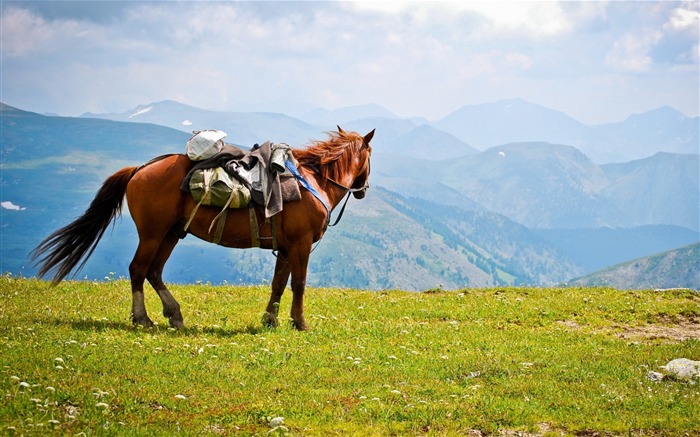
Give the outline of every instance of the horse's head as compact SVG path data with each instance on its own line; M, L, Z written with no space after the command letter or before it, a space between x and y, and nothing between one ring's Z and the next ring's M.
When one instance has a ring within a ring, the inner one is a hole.
M347 132L338 126L338 132L329 132L330 139L323 141L315 141L311 147L293 152L295 157L301 165L312 169L331 185L344 189L346 193L351 192L356 198L360 199L364 197L369 184L371 147L370 142L374 134L374 130L363 136L355 132Z
M372 149L371 150L370 142L374 135L375 131L374 129L361 138L361 144L359 148L359 152L354 160L358 169L354 171L355 177L350 187L350 190L356 199L360 199L365 198L366 192L370 185L369 182L370 172L371 168L370 161ZM344 133L344 131L338 126L339 133Z

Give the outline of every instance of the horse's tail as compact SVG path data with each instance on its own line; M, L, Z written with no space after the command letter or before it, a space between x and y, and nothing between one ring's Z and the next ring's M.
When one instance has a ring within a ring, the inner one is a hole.
M127 185L139 167L127 167L118 171L106 180L84 214L71 223L51 234L36 247L29 256L40 266L37 276L42 277L55 268L53 283L57 284L71 272L81 260L78 270L82 268L92 254L110 223L121 214L121 209Z

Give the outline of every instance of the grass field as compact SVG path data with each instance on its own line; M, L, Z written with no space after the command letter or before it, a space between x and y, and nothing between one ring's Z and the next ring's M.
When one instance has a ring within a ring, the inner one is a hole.
M298 333L285 323L275 330L264 329L260 322L268 296L267 286L173 285L171 289L181 303L187 328L179 332L168 328L155 293L149 290L146 306L158 327L138 330L128 321L131 297L127 280L71 281L52 288L47 282L0 276L0 435L291 435L304 436L337 435L580 435L650 435L655 436L700 435L700 384L669 379L653 383L646 375L675 358L700 359L700 293L689 291L623 291L601 288L519 288L438 290L419 293L310 288L307 292L306 318L312 330ZM282 301L280 314L289 314L290 291Z

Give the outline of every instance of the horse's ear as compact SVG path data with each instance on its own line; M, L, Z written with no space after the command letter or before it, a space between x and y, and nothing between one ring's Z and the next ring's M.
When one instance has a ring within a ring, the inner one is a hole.
M374 129L366 135L364 137L364 142L367 144L369 144L374 135L376 129Z
M340 134L344 134L345 133L343 129L338 125L337 126L338 131Z

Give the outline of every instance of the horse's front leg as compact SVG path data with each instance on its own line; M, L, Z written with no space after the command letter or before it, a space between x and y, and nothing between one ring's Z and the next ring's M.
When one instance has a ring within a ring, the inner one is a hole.
M299 248L290 254L291 272L291 286L293 294L291 313L292 322L294 327L298 330L303 331L308 330L308 326L305 321L304 314L304 295L309 257L310 257L311 245L309 244L302 248Z
M271 292L270 299L262 319L262 325L273 328L278 326L278 322L277 318L278 314L280 301L288 282L291 270L291 265L284 251L280 251L277 258L274 274L271 285Z

